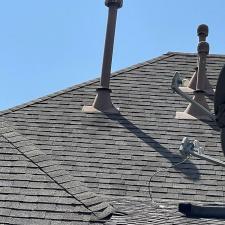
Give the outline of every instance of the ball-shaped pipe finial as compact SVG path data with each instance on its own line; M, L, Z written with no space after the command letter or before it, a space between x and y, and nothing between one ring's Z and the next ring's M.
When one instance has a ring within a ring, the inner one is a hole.
M201 41L198 45L198 53L203 53L208 55L209 53L209 44L207 42L203 41Z
M205 41L207 36L208 36L208 31L209 33L208 26L206 24L202 24L198 26L197 33L200 39L200 41Z
M123 0L105 0L105 4L107 7L114 6L118 8L121 8L123 5Z

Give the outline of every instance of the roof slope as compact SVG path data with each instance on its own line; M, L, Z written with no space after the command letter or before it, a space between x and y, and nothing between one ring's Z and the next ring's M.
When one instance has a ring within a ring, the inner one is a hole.
M74 222L81 224L89 224L90 220L96 221L110 214L112 208L93 193L89 192L81 183L77 181L58 165L54 162L29 141L18 133L10 126L5 122L1 120L0 127L0 156L1 160L0 179L0 224L56 224L74 224Z
M174 118L176 111L183 111L188 104L171 91L170 84L175 71L179 72L186 78L191 78L196 64L196 54L168 53L160 57L113 74L111 82L113 104L120 107L121 115L86 114L81 111L83 105L90 105L94 99L95 91L99 84L98 79L80 86L76 86L21 106L2 112L5 118L13 123L17 130L31 140L47 155L53 157L66 170L78 180L84 182L92 191L107 195L118 196L130 196L142 198L148 198L148 181L151 175L159 168L166 168L183 160L177 150L183 137L197 138L205 147L206 154L223 159L218 128L214 122L178 120ZM153 199L158 200L171 200L205 202L222 202L225 194L224 188L225 184L225 173L222 167L210 164L203 160L191 159L183 164L175 168L171 168L167 173L159 173L152 182ZM225 61L225 56L215 55L208 55L207 72L211 84L215 87L217 77Z

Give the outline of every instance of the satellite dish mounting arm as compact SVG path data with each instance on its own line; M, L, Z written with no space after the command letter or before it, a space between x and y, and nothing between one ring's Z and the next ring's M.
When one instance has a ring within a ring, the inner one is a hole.
M200 104L194 100L188 95L182 91L181 90L179 87L182 83L182 81L180 77L180 74L177 72L176 72L172 80L171 86L172 90L178 94L183 98L187 100L189 102L193 104L202 110L211 118L215 121L215 117L210 111Z

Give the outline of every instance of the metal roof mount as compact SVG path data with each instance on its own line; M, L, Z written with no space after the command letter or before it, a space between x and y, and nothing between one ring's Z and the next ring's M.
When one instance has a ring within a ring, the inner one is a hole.
M198 53L197 66L195 69L195 71L188 85L188 87L194 90L195 91L202 91L207 95L214 95L214 91L208 80L206 72L207 72L206 66L206 62L207 56L209 53L209 45L206 41L206 37L208 36L208 26L204 24L202 24L198 27L197 31L198 37L199 35Z
M108 15L108 19L106 35L104 52L102 70L100 83L100 87L96 89L97 93L97 94L93 103L92 106L84 106L82 110L83 111L88 113L92 113L99 112L108 113L119 114L119 110L112 104L110 93L111 93L111 89L109 88L110 84L111 67L112 63L113 48L114 42L116 24L117 14L117 10L122 7L123 3L123 0L105 0L105 5L109 8Z

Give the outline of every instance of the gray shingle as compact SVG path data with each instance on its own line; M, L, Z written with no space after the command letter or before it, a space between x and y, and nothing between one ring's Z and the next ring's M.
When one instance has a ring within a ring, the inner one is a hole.
M32 223L37 224L54 224L64 221L63 224L79 223L84 224L89 224L92 213L94 217L98 214L100 216L104 212L105 216L111 213L112 209L108 203L103 204L103 200L99 198L99 202L93 201L96 205L95 213L89 208L93 206L86 205L76 197L76 193L80 193L80 189L89 196L93 196L97 197L96 194L88 192L88 189L84 187L82 189L82 184L76 181L76 186L74 185L71 191L64 188L62 183L71 182L75 185L74 177L60 167L57 162L52 160L51 157L44 154L27 139L15 131L4 133L8 124L4 122L0 127L0 134L1 138L0 145L0 150L7 148L11 150L10 153L6 151L4 152L0 151L0 160L6 162L0 171L0 221L4 221L7 216L7 224L28 224L28 219L32 225ZM46 164L48 169L51 166L54 172L45 171ZM17 161L17 168L14 167L14 161ZM20 164L20 162L29 162L29 165L24 163ZM24 151L24 146L25 146L28 151ZM108 206L111 210L106 210ZM29 151L29 146L31 147L31 151ZM43 162L46 162L43 166Z

